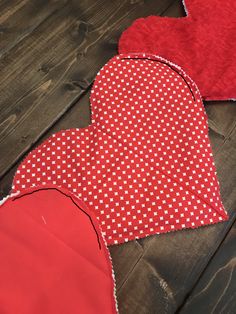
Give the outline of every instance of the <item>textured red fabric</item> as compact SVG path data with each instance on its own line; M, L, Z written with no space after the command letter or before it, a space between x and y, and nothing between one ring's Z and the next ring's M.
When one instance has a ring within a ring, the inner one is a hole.
M203 99L208 100L221 100L236 99L236 25L236 0L230 0L222 2L221 0L186 0L185 4L188 16L180 18L174 18L155 16L137 19L122 35L119 41L119 53L125 53L142 52L158 54L182 67L198 85Z
M23 191L21 194L9 197L0 207L0 249L1 253L0 266L0 313L15 314L51 314L55 313L60 314L71 313L91 314L104 313L108 314L117 313L114 295L114 285L109 254L103 239L96 219L83 202L66 190L47 186Z
M220 199L219 189L209 141L206 116L199 92L196 86L182 70L158 56L137 54L138 55L119 55L110 60L101 70L97 76L91 94L92 123L88 128L62 131L49 138L27 157L18 169L14 181L13 191L17 191L40 184L54 184L66 187L83 199L96 214L108 244L119 243L153 234L188 228L193 228L226 220L228 218Z

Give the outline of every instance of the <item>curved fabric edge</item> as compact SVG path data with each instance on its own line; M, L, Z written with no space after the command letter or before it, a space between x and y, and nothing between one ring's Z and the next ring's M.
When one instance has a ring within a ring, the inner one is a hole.
M82 212L88 216L90 220L96 234L98 240L99 250L103 249L105 256L107 264L112 281L113 285L112 290L113 290L112 299L116 302L113 302L113 309L114 313L119 313L117 300L116 293L116 283L114 270L112 264L112 259L109 250L108 250L106 241L102 233L98 220L94 214L81 199L67 189L53 185L45 185L41 186L40 186L27 188L27 189L12 193L0 200L0 210L3 210L4 205L12 201L22 198L26 197L29 195L42 191L53 190L58 192L71 200L73 204L75 204Z
M205 121L207 121L207 116L202 101L202 97L199 89L197 85L193 79L182 69L182 67L171 61L166 59L161 56L157 54L147 53L138 52L135 52L131 53L120 53L120 54L113 57L101 68L97 74L93 83L94 87L97 83L99 76L100 72L111 63L114 61L118 60L131 59L147 59L147 60L160 62L165 64L180 75L188 86L193 97L194 102L195 101L200 100L202 104L202 107L204 110ZM91 116L91 124L87 127L90 127L96 124L95 110L96 110L92 104L91 97L92 99L93 88L92 88L90 96Z

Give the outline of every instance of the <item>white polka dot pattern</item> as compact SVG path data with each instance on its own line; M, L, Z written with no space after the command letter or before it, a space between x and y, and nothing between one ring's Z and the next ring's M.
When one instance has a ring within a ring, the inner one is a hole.
M113 58L101 69L96 78L91 95L92 123L88 128L67 130L55 134L30 154L19 167L15 176L13 190L17 191L40 184L53 184L67 188L84 200L96 214L100 222L106 240L109 245L164 232L186 228L193 228L226 220L228 216L220 200L219 186L216 176L208 134L206 115L197 87L180 68L157 56L142 54L118 55Z

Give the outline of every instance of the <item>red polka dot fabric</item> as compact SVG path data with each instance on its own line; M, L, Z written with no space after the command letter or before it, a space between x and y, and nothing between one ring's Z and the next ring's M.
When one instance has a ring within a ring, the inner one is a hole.
M88 128L66 130L55 134L28 155L17 171L14 181L13 192L33 186L51 184L67 188L84 200L98 218L108 245L120 243L150 235L188 228L194 228L227 220L228 216L222 204L208 134L207 119L198 89L194 83L180 68L157 56L137 53L137 54L122 54L114 57L101 69L96 78L91 95L92 124Z

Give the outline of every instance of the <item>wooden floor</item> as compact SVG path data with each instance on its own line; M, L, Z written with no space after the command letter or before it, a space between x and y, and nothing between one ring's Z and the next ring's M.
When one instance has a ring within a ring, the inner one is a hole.
M137 0L122 1L114 0L82 0L78 1L56 0L0 0L0 9L0 154L1 196L8 194L16 167L28 152L53 133L61 129L86 127L90 122L89 95L92 82L97 72L117 51L117 42L121 33L135 18L152 14L177 17L185 14L180 0L151 0L147 1ZM194 230L187 230L151 237L110 248L113 260L117 283L117 292L120 314L182 313L200 314L217 313L236 313L236 191L235 187L236 177L235 165L236 155L236 104L232 102L205 103L209 121L209 131L219 178L223 200L230 217L228 222Z

